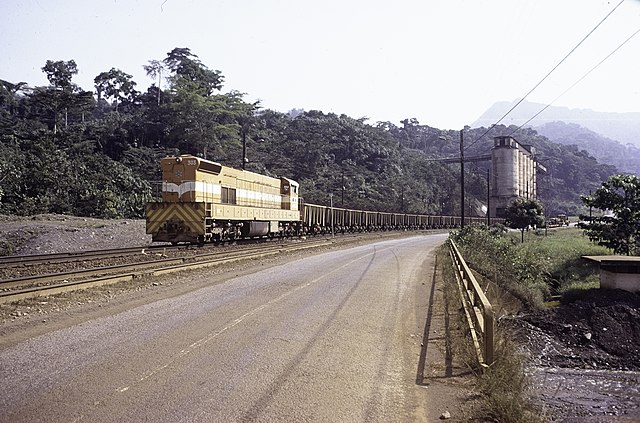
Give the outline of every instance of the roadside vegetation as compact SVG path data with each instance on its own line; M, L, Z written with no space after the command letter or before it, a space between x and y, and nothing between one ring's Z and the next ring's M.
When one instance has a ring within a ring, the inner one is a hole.
M500 289L518 299L526 309L535 309L542 308L545 302L556 296L572 291L596 287L598 282L597 267L580 257L587 255L605 255L611 253L607 248L593 244L581 229L541 230L525 232L525 242L521 242L519 234L507 231L502 227L487 228L467 226L464 230L453 233L452 238L460 248L465 259L471 268Z
M543 231L530 231L525 233L525 243L521 242L521 234L501 227L467 227L463 230L452 233L451 237L459 247L465 260L474 271L481 285L487 287L487 293L496 311L496 317L526 310L532 311L556 305L559 299L571 300L598 286L598 269L580 256L610 254L610 250L594 244L578 229L567 229ZM467 362L477 377L477 388L482 398L486 414L495 421L506 422L541 422L544 418L529 401L526 394L528 379L525 371L526 357L509 331L498 324L496 328L495 362L487 368L481 369L475 363L473 348L468 345L468 338L454 342L454 354L459 354L463 362ZM452 265L447 252L445 248L440 253L445 286L451 301L459 301L454 274L450 269Z
M463 363L472 371L475 378L475 387L480 399L480 408L475 408L471 413L474 421L496 421L508 423L535 423L544 421L538 416L534 407L526 397L527 378L524 369L524 355L518 351L513 341L500 330L495 333L496 346L495 351L496 360L493 365L487 368L480 368L477 363L476 353L469 337L450 337L451 352L455 361ZM440 265L444 284L444 295L448 310L461 310L461 303L454 270L447 246L442 246L438 252L438 261ZM464 328L468 325L463 312L457 312L457 321L452 324L453 327Z

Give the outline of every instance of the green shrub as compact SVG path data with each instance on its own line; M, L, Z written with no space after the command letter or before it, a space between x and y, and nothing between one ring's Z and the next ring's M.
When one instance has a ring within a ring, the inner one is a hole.
M551 231L545 236L530 237L527 242L521 243L518 236L512 232L506 233L496 228L476 227L467 226L461 231L453 233L452 237L460 248L465 259L472 269L493 281L500 287L522 301L528 308L541 308L545 299L554 294L561 294L568 290L583 286L587 288L594 287L597 282L597 265L582 259L583 255L607 255L609 250L591 243L580 230L566 229Z

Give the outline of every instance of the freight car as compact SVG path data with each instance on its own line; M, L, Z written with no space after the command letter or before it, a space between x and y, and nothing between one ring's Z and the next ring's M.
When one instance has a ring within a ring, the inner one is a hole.
M355 210L303 203L299 193L299 183L286 178L274 178L243 170L236 169L189 155L161 159L161 167L163 175L161 201L148 203L146 207L146 232L151 235L154 242L193 243L229 241L240 238L315 235L331 233L363 232L383 230L440 229L454 228L460 225L460 217L405 214ZM468 218L464 221L470 224L485 223L485 218Z

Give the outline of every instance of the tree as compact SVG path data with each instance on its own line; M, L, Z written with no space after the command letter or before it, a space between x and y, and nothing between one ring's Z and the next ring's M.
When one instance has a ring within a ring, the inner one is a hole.
M221 89L224 78L219 70L211 70L201 63L198 57L190 52L189 48L174 48L171 52L167 53L167 57L163 61L167 68L171 70L174 74L169 79L174 90L179 89L185 89L203 96L210 96L215 91Z
M154 79L158 76L157 99L157 105L160 106L161 94L161 89L162 73L165 68L164 63L160 61L156 60L150 60L148 65L142 65L147 75L148 76Z
M544 222L544 212L542 204L535 200L531 199L518 198L511 203L505 210L506 225L513 229L521 229L521 234L522 242L524 242L524 232L527 228L541 226Z
M66 61L54 61L48 60L42 69L50 83L50 87L36 87L29 96L36 108L35 112L40 115L49 116L46 120L53 133L57 133L60 116L64 117L63 121L65 129L68 126L70 114L76 113L77 116L84 121L84 114L94 106L93 96L90 92L82 91L76 84L72 83L72 76L78 73L77 65L74 60Z
M14 84L0 79L0 141L3 135L15 135L17 131L22 100L25 96L18 93L22 92L26 92L29 88L26 82L21 82Z
M580 217L584 222L579 224L591 241L611 249L617 254L630 255L640 253L640 177L633 175L613 175L597 189L593 195L580 197L587 207L599 209L606 213L601 216L594 217L581 215Z
M103 94L108 98L113 98L115 105L115 111L118 112L118 104L125 100L132 101L138 93L135 89L136 83L132 80L132 76L116 68L111 68L111 70L107 72L103 72L94 78L95 87L98 95L98 103L101 99Z
M46 73L48 79L52 87L67 92L72 92L76 90L76 85L71 82L72 77L78 73L76 62L74 60L64 61L55 61L47 60L45 66L41 68L44 73Z

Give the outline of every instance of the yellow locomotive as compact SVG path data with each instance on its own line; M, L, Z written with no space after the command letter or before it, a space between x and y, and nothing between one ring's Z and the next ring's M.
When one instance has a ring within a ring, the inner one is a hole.
M153 241L178 243L183 242L195 243L232 240L242 237L255 237L285 235L294 235L300 228L299 187L298 183L286 178L274 178L243 170L236 169L190 155L183 155L175 157L167 157L161 160L162 178L162 202L151 202L146 205L146 232L152 235Z

